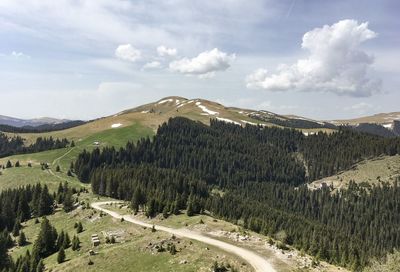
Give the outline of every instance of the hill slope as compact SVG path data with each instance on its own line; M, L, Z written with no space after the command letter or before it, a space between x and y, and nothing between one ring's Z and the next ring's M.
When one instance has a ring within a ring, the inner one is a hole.
M270 126L289 127L301 129L307 134L322 131L331 131L335 129L333 125L325 122L321 122L295 116L285 116L266 111L259 111L230 107L226 107L218 103L202 99L190 99L175 96L164 98L158 101L123 111L114 115L98 119L88 123L75 127L63 130L43 133L19 133L17 134L26 139L27 143L31 143L38 137L46 137L67 138L76 142L82 140L91 135L109 130L117 130L134 125L138 125L150 129L155 132L159 126L170 118L179 116L184 117L207 124L209 124L210 119L216 119L227 122L238 124L243 126L247 124L254 125Z

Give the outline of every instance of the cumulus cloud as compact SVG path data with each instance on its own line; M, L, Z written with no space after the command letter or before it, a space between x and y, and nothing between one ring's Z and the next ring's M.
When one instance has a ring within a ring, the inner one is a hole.
M122 44L124 45L119 45L115 51L115 53L116 57L122 60L124 60L134 62L141 58L141 51L135 48L130 44Z
M230 55L215 48L214 49L200 53L198 56L191 59L185 58L175 61L171 62L169 65L170 70L184 74L189 75L197 75L202 78L212 77L216 71L223 71L229 68L231 64L236 58L235 54Z
M161 63L158 61L154 61L146 63L143 67L143 69L154 69L161 68Z
M169 56L167 57L172 57L177 55L177 49L175 48L169 48L163 45L161 45L157 47L157 52L159 56L164 57Z
M284 91L288 90L330 92L340 95L357 96L370 96L381 91L381 80L370 76L369 69L373 62L373 58L359 48L360 44L368 40L375 38L377 34L368 28L368 23L359 23L354 20L342 20L330 26L326 25L321 28L316 28L304 34L302 41L302 48L309 51L309 56L291 65L280 65L275 73L271 73L265 69L259 69L246 77L247 88L255 88L264 89L270 91Z

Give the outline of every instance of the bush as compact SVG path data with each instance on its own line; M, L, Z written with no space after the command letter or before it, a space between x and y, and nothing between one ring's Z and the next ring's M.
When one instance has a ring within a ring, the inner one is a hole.
M286 244L282 243L283 242L278 242L276 246L277 246L278 249L284 250L288 250L289 249Z

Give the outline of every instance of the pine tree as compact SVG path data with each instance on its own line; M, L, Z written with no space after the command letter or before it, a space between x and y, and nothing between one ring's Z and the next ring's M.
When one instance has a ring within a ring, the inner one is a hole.
M16 220L14 225L12 233L14 237L15 237L19 236L20 232L21 224L19 220L20 219Z
M69 189L68 188L64 195L63 206L64 211L67 212L68 212L72 211L73 207L72 191Z
M25 193L22 193L19 199L17 214L17 216L22 220L20 221L25 221L31 218L31 211Z
M163 211L163 216L165 219L168 218L169 214L168 207L166 206L164 206Z
M20 167L20 162L18 160L15 164L15 167Z
M83 232L83 226L81 222L79 222L77 227L76 230L78 234L82 232Z
M2 270L9 267L11 263L11 260L7 253L7 250L6 241L4 241L4 238L0 238L0 269Z
M187 207L187 215L189 216L193 216L194 214L192 202L193 201L189 200L189 203Z
M58 252L57 259L57 261L59 264L64 262L66 257L65 255L65 251L63 247L61 247Z
M23 231L21 231L19 236L18 239L18 244L19 246L23 246L26 245L27 242L26 237Z
M44 217L42 221L40 231L38 236L34 243L33 248L32 255L35 256L35 257L38 262L40 258L44 258L55 252L56 246L57 236L58 236L56 231L51 225L48 219Z
M56 168L56 172L60 172L61 170L59 165L57 165Z
M6 168L11 168L12 166L12 164L10 160L8 160L6 164Z
M71 241L69 236L67 232L65 232L63 245L63 249L64 247L65 249L70 247L71 245Z
M47 185L44 185L44 186L40 195L38 206L38 216L49 215L53 210L53 200L50 194L49 194Z
M78 237L74 235L72 242L72 250L75 251L79 249L80 247L80 241Z
M64 246L65 236L63 229L59 234L58 237L56 244L56 248L59 249Z

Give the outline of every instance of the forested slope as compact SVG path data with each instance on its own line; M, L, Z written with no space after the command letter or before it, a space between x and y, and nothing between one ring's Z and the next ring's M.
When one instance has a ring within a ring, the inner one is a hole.
M308 181L333 174L352 165L359 160L384 154L391 155L400 153L400 140L396 138L388 139L343 129L335 133L306 136L296 130L250 126L243 127L212 120L209 126L182 118L173 118L159 128L156 136L152 139L143 139L136 144L130 143L118 150L111 148L81 153L75 164L75 171L82 182L90 182L95 193L132 201L134 210L144 207L149 217L159 213L178 213L180 209L187 209L188 214L199 213L206 209L218 216L236 223L244 222L244 226L256 231L270 235L285 234L282 242L290 244L328 261L358 270L367 264L370 256L380 256L400 245L400 218L397 212L400 208L399 191L397 184L393 186L373 187L367 189L351 184L348 190L332 193L330 187L312 192L302 185ZM222 190L224 194L211 194L213 187ZM298 159L300 153L303 160Z
M0 132L0 158L16 154L31 153L39 152L47 150L62 148L66 147L70 143L66 138L60 139L55 139L51 136L48 138L38 137L35 142L29 145L30 146L25 146L23 137L18 136L12 137L8 137L7 135Z

